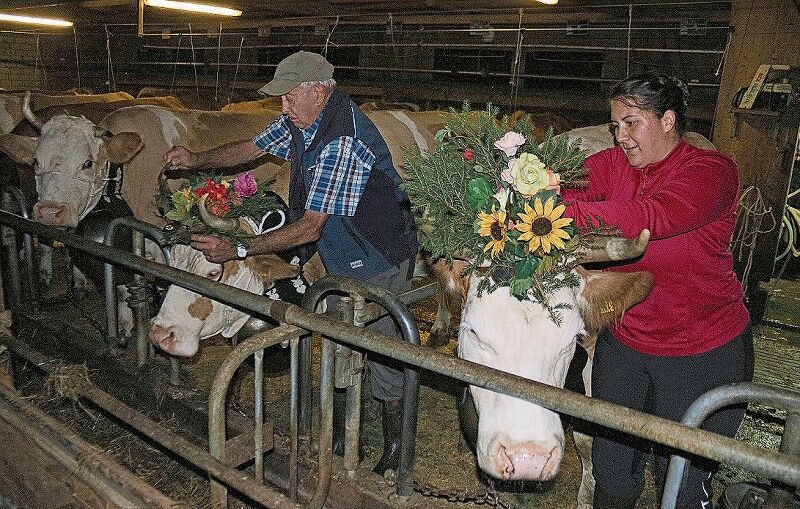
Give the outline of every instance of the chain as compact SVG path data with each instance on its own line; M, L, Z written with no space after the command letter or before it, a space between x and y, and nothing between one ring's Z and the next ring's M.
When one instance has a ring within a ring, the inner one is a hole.
M496 507L504 509L513 509L513 506L508 502L501 500L490 479L487 479L488 483L487 489L470 493L464 491L448 490L437 488L431 485L412 480L411 485L413 490L425 497L444 499L454 503L472 503L476 505L485 505L489 507Z

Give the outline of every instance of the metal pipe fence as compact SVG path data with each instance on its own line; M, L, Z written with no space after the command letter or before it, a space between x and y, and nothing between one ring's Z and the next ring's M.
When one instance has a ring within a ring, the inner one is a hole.
M45 226L4 211L0 211L0 223L21 231L58 240L67 246L145 274L154 276L261 316L268 316L285 324L310 331L319 331L338 342L375 352L416 367L444 375L469 384L510 395L550 409L717 461L723 462L800 489L800 460L797 456L764 449L726 437L550 386L501 371L440 353L428 348L407 344L370 331L347 324L284 302L272 300L138 257L124 251L87 241L81 237Z

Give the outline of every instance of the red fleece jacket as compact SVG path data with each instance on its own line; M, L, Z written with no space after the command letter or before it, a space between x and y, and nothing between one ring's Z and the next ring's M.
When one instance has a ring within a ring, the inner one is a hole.
M611 333L624 344L640 352L660 356L684 356L705 352L724 344L742 332L749 320L742 296L742 288L733 270L733 258L729 247L735 226L739 180L736 163L720 152L696 148L682 139L674 150L663 160L640 169L629 166L623 151L617 147L604 150L587 158L585 165L589 170L590 186L584 190L565 190L563 194L567 204L565 216L574 218L578 226L586 225L586 218L602 218L606 224L618 226L625 237L634 238L644 228L651 230L651 240L644 255L639 260L607 269L622 272L645 271L654 274L654 286L646 299L626 312L621 322L611 328Z

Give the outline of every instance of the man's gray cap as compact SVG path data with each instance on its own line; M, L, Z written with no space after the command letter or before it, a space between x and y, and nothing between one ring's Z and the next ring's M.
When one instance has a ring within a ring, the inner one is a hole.
M282 60L277 66L273 79L258 90L259 94L274 96L278 96L286 94L303 82L324 81L332 78L334 66L319 54L300 50L290 55Z

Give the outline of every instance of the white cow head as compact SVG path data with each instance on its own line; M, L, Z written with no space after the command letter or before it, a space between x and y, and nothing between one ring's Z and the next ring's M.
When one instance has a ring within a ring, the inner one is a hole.
M576 270L581 282L577 288L563 287L549 296L551 306L564 305L560 312L560 325L554 322L545 306L527 299L521 301L512 296L506 286L478 296L476 275L471 276L466 296L459 333L459 357L556 387L563 387L568 367L574 352L578 336L619 319L623 311L644 299L652 285L652 275L640 272L625 273ZM472 386L471 390L478 414L477 460L482 470L495 477L508 480L549 480L558 473L564 449L564 433L559 417L556 413L526 401ZM636 241L613 240L604 250L609 255L606 259L623 259L639 256L643 251L650 233L645 233ZM589 257L593 261L600 261L602 257Z
M188 357L194 355L198 350L200 340L219 334L227 338L233 337L245 324L249 318L249 314L176 285L171 285L157 315L151 322L150 339L153 344L172 355ZM299 266L288 263L276 255L251 256L241 260L231 260L222 264L209 262L202 252L181 244L172 247L172 266L200 276L260 295L278 279L297 277L301 271ZM221 218L211 215L205 208L205 197L202 197L199 209L204 221L220 230L230 230L236 228L253 235L252 225L243 219ZM274 230L283 226L285 219L284 211L278 211L280 222L262 233Z
M171 285L168 290L157 316L152 319L150 338L154 345L173 355L186 357L194 355L198 349L200 340L219 334L229 338L236 334L250 317L248 314L176 285ZM287 277L297 273L297 268L292 268L282 260L271 255L266 257L252 257L245 260L233 260L220 264L207 261L202 252L185 245L177 245L172 248L172 266L192 273L260 295L263 291L265 283L259 272L263 265L269 265L274 278Z
M75 227L86 214L91 211L101 198L109 173L109 164L119 165L130 161L143 147L142 137L136 133L128 132L112 135L85 118L62 115L55 116L45 123L40 122L27 107L25 117L42 132L39 138L3 134L0 147L19 163L34 165L38 200L33 209L34 219L45 224L62 227Z

